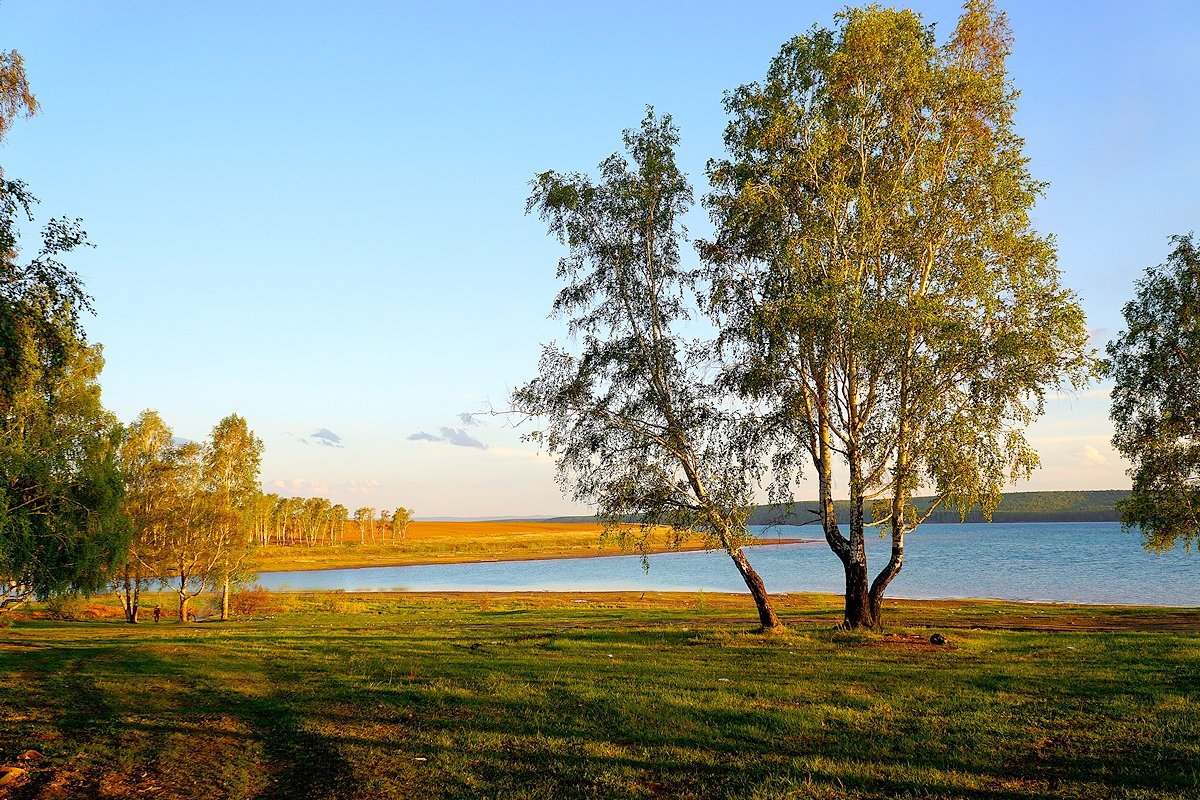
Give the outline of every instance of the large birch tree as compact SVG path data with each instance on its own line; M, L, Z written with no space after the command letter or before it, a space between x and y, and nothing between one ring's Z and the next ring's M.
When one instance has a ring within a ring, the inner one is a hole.
M104 362L99 346L87 346L79 314L90 309L90 300L78 275L61 261L67 254L89 243L79 220L51 219L42 228L39 246L28 259L22 253L21 226L34 220L33 209L37 201L23 181L11 179L0 168L0 614L19 605L32 596L101 589L125 545L129 529L120 512L121 485L115 455L119 424L101 405L98 376ZM0 144L15 120L35 114L39 107L29 85L20 53L0 50Z
M885 591L904 564L906 537L922 520L911 500L920 486L936 496L926 515L941 505L991 514L1008 482L1027 477L1039 462L1022 431L1041 411L1047 388L1082 385L1095 370L1077 297L1061 286L1054 241L1034 229L1029 213L1044 187L1031 177L1013 121L1017 95L1004 66L1012 41L1005 19L987 0L970 0L950 37L942 46L916 13L873 6L841 12L834 29L817 28L784 44L763 82L743 86L726 96L728 157L710 163L710 210L718 231L701 249L712 269L713 303L732 368L726 376L743 394L771 406L770 430L778 447L776 495L787 496L800 468L812 468L819 482L819 517L826 541L843 565L845 576L844 624L851 627L879 625ZM868 569L864 537L873 525L891 541L888 559L872 580ZM837 523L833 504L838 478L845 479L852 511L847 530Z
M751 538L747 527L754 477L761 473L752 430L713 393L707 379L713 364L711 347L687 339L684 332L695 276L680 265L680 246L686 236L680 219L692 203L692 189L674 161L678 133L669 116L657 117L649 110L639 129L624 132L627 158L616 153L601 163L598 182L580 173L545 172L535 177L526 212L537 212L569 253L559 261L558 276L565 284L553 304L554 315L566 319L568 332L580 342L578 355L552 342L543 349L537 376L512 394L512 407L545 425L531 436L556 458L559 482L575 499L594 506L607 534L620 532L631 517L639 520L644 533L657 526L701 533L730 556L753 597L764 631L782 628L762 581L742 548Z

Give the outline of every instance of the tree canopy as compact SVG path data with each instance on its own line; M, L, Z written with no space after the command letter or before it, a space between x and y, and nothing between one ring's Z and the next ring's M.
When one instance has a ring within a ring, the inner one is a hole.
M1135 287L1135 297L1122 308L1126 327L1107 347L1109 374L1113 379L1111 415L1115 428L1113 447L1131 462L1132 491L1130 497L1118 504L1124 525L1141 529L1147 550L1163 552L1181 542L1188 548L1200 542L1200 395L1196 390L1196 377L1200 372L1200 254L1193 234L1172 237L1175 247L1165 264L1148 268Z
M48 385L39 375L11 399L0 418L0 580L5 582L4 602L11 606L33 595L96 591L104 586L123 554L130 531L121 507L123 484L115 457L121 429L116 419L102 407L97 379L103 364L100 347L75 343L69 347L64 365Z
M993 510L1006 483L1029 475L1038 459L1021 432L1041 411L1046 388L1083 385L1094 370L1082 311L1073 293L1060 285L1053 240L1033 229L1029 212L1044 187L1030 176L1013 123L1016 95L1004 67L1012 39L1004 19L986 0L971 0L944 46L916 13L872 6L840 12L835 29L818 28L785 44L762 82L742 86L728 95L727 158L709 163L714 192L707 200L718 234L700 249L710 266L713 309L721 324L728 380L746 398L765 403L776 450L777 495L790 496L790 477L809 467L817 472L824 537L846 570L846 625L877 625L884 591L903 565L905 535L938 505ZM863 531L872 524L883 526L892 543L889 561L869 583ZM833 507L835 467L847 472L852 519L844 532ZM934 490L936 502L918 515L912 496L922 485Z
M78 315L91 306L79 277L59 259L88 241L79 220L52 219L43 226L40 246L31 260L21 260L21 223L32 221L36 200L22 181L10 179L0 170L0 580L5 584L0 609L16 605L32 594L93 590L103 585L124 547L129 529L120 510L122 486L115 458L119 427L115 419L102 408L97 380L103 361L99 346L87 347ZM39 107L29 87L20 53L0 51L0 143L15 119L33 114Z
M546 428L531 435L556 457L559 481L578 500L593 504L607 532L622 531L627 517L636 517L644 531L656 526L701 532L731 556L754 598L764 630L781 627L762 582L743 553L754 478L762 473L752 427L725 404L709 383L713 351L708 344L687 339L683 331L695 275L681 267L682 216L692 203L692 189L674 161L678 133L669 116L657 117L649 110L640 127L623 134L628 158L615 153L600 164L598 182L580 173L546 172L536 176L526 210L537 212L568 251L557 267L564 285L553 304L554 315L567 318L567 331L581 343L578 355L554 343L543 348L537 377L512 393L513 407L520 412L544 420Z

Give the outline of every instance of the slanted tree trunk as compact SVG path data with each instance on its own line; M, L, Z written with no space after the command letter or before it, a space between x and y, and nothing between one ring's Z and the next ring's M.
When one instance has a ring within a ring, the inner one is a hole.
M744 554L740 547L730 552L730 555L749 590L755 603L763 632L780 632L786 629L773 609L764 583L758 573L753 568Z
M891 545L891 550L888 563L876 577L871 586L870 593L870 606L872 615L877 625L882 621L882 604L886 588L902 568L904 557L904 530L902 518L893 510Z

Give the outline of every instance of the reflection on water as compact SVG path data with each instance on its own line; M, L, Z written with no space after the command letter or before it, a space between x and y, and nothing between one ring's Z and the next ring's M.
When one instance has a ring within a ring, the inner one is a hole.
M1138 534L1122 532L1118 523L1042 523L1038 524L1000 524L930 525L907 537L905 566L888 591L890 597L925 598L987 597L1013 600L1113 604L1200 606L1200 555L1176 551L1160 556L1144 552ZM328 570L260 574L259 583L272 590L421 591L747 591L730 560L723 552L692 552L649 555L649 571L644 571L640 557L631 555L570 559ZM772 593L843 591L841 564L823 542L811 544L765 545L748 549L748 554ZM868 540L868 560L876 571L887 557L888 542L872 535ZM812 537L814 528L774 527L763 535L787 538Z

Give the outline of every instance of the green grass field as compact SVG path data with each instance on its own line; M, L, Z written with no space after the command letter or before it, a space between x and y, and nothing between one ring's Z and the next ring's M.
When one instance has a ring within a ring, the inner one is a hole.
M27 768L27 781L0 793L10 798L418 798L461 797L596 798L832 798L941 797L1179 798L1200 795L1200 612L959 602L889 603L890 631L866 636L834 632L838 598L792 594L779 601L792 633L780 636L754 635L748 599L721 595L329 595L271 596L250 618L229 623L127 625L113 620L18 619L0 635L0 763ZM927 642L935 629L949 639L941 648ZM31 748L43 758L19 760Z

